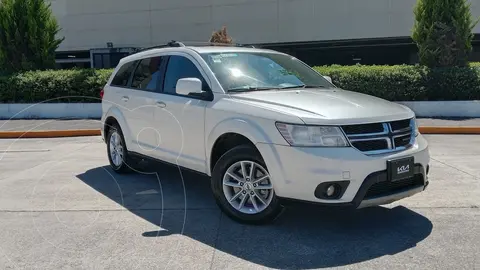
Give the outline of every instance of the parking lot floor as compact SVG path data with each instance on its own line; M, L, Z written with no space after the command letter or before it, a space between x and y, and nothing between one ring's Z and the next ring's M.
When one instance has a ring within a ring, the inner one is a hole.
M0 269L251 269L274 268L310 269L323 268L362 269L480 269L480 135L431 135L426 137L430 144L431 156L430 185L425 192L390 205L353 211L338 208L330 209L304 205L288 208L275 223L264 226L248 226L233 222L219 211L209 190L209 178L157 164L151 165L140 173L118 175L109 170L105 145L99 137L40 139L0 140Z

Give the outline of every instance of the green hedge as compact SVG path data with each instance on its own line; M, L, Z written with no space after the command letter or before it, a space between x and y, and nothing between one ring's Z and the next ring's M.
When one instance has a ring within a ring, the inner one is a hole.
M459 68L461 67L431 69L421 66L402 65L396 66L364 66L360 65L352 66L329 66L315 67L321 74L330 76L335 84L341 88L376 96L393 101L414 101L437 100L480 100L480 63L474 63L469 67Z
M99 94L111 74L112 70L76 69L71 70L59 70L37 71L31 71L8 76L0 76L0 103L31 103L42 102L59 103L82 102L91 103L100 102L100 98Z
M470 68L453 68L429 69L424 67L403 65L395 66L340 66L336 65L330 66L314 67L321 73L332 77L335 84L341 88L368 94L394 101L447 100L480 100L480 63L473 63ZM0 76L0 103L68 102L99 102L99 91L105 84L113 70L78 69L74 70L33 71L7 76Z

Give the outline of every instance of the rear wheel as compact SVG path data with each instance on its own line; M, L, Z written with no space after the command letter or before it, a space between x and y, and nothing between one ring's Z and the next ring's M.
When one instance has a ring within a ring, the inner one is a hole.
M236 147L230 150L220 158L214 168L212 175L212 189L218 205L227 215L233 219L243 223L259 224L269 222L275 219L280 213L282 208L275 194L270 175L263 160L258 152L250 146L246 145Z
M113 170L118 173L126 173L132 171L129 165L131 158L129 157L125 142L121 129L118 125L115 125L110 128L107 138L107 149L110 165Z

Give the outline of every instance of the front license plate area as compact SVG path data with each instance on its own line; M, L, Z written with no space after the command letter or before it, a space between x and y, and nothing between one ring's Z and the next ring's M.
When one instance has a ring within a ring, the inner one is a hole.
M409 158L404 158L395 160L391 160L387 161L388 180L394 182L404 179L413 177L414 175L414 158L412 157L407 157Z

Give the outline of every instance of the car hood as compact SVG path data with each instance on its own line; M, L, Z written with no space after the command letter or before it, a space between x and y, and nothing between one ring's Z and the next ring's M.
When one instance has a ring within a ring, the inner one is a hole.
M360 93L336 89L303 89L299 90L286 90L256 91L232 94L232 98L255 105L284 113L293 114L299 117L307 124L346 124L367 123L400 120L414 117L414 113L410 109L405 106L378 98Z

